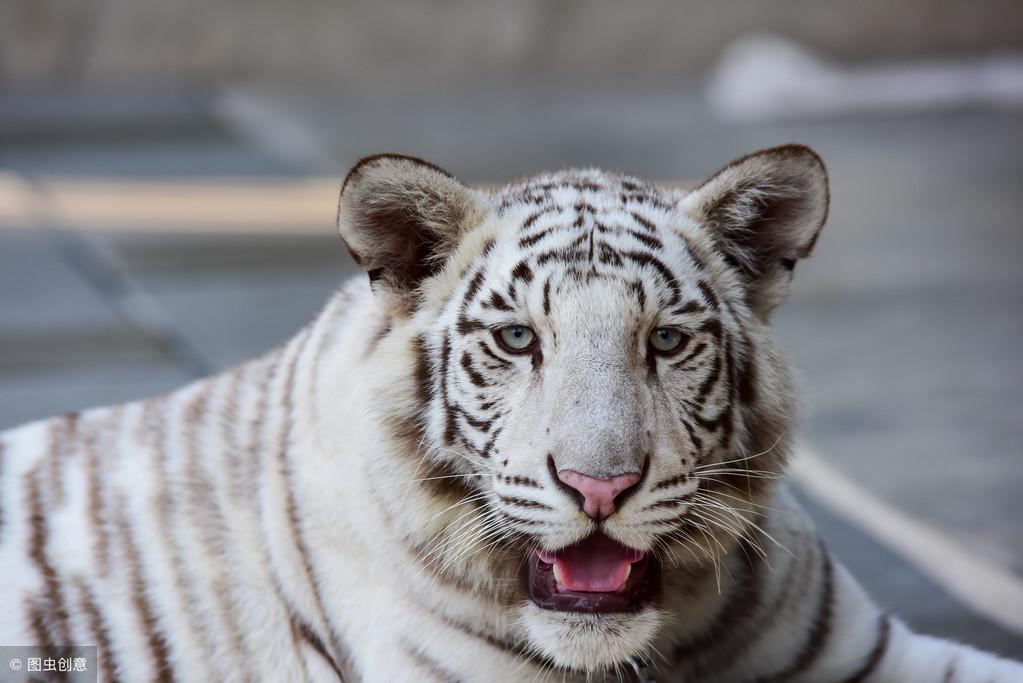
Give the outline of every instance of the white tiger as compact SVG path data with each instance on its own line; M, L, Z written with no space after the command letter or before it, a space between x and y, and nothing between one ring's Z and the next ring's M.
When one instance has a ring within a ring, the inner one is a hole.
M583 169L533 177L492 192L473 190L426 162L393 154L366 158L344 181L339 202L339 233L370 278L349 283L311 324L276 352L163 397L38 422L4 433L0 442L0 644L97 644L103 681L491 681L578 680L891 682L1022 681L1023 666L956 644L918 635L876 607L828 551L776 478L783 471L793 431L793 402L787 369L770 339L767 316L785 298L796 261L810 254L829 204L825 168L807 147L785 145L738 159L692 191L664 190L632 177Z

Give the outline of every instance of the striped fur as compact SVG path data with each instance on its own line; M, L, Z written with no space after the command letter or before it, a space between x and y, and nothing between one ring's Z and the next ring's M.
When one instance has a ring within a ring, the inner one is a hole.
M103 681L410 681L627 680L688 681L1011 681L1023 676L1019 665L958 645L915 634L876 607L828 551L777 478L784 470L793 424L793 400L787 371L766 327L769 313L786 295L795 262L809 254L826 213L827 184L820 161L806 148L786 146L740 159L693 191L666 191L634 178L588 170L537 176L489 193L469 189L432 165L399 156L372 157L355 166L342 191L338 228L370 279L352 281L290 342L268 355L165 396L29 424L0 436L0 643L97 644ZM654 604L634 613L591 615L542 610L526 599L523 560L537 546L554 551L590 534L595 527L551 474L555 461L604 478L639 462L643 480L603 525L606 534L660 558L664 580ZM513 322L531 325L541 342L528 354L508 354L492 331ZM685 346L674 356L653 356L645 341L652 327L668 325L685 332Z

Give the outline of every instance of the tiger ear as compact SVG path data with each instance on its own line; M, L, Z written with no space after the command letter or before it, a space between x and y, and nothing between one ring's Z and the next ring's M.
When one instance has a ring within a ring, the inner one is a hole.
M482 196L438 167L416 158L392 154L382 154L362 159L349 171L341 187L338 212L338 230L355 261L367 272L374 290L397 294L408 298L422 280L438 272L457 245L461 236L479 220L485 210Z
M810 254L827 216L829 200L827 172L819 156L809 148L801 145L787 145L758 151L730 163L685 197L681 207L708 229L729 262L740 271L747 285L747 299L753 311L764 318L787 297L795 263Z

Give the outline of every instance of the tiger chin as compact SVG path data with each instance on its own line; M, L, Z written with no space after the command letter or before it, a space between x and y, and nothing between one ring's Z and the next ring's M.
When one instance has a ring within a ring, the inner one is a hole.
M990 654L917 634L876 606L831 554L780 480L793 445L794 397L787 365L773 342L768 320L789 292L797 264L812 252L828 212L828 182L823 162L809 148L789 144L739 158L691 189L667 189L631 176L587 168L542 174L487 191L471 188L431 163L399 155L370 156L354 166L341 185L338 234L365 274L347 283L293 340L259 358L161 397L36 422L1 434L0 644L97 645L101 681L638 681L793 682L1023 681L1023 666Z

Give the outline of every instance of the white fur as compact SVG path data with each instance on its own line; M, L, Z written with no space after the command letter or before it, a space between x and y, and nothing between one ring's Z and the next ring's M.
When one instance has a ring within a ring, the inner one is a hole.
M845 680L868 663L882 629L881 613L847 572L828 558L809 521L781 486L747 472L747 488L715 484L742 465L775 477L784 467L794 418L788 374L764 321L787 290L791 273L771 259L805 256L827 206L823 166L797 147L748 156L690 194L662 192L634 179L588 170L540 176L486 195L414 160L383 158L364 163L347 179L340 212L342 236L367 268L408 268L402 238L434 234L431 277L413 284L405 272L385 272L370 289L363 278L351 281L293 341L267 356L162 398L28 425L2 434L0 643L28 643L39 638L31 605L41 603L47 628L66 628L73 640L92 645L100 636L84 598L90 593L106 626L107 656L120 680L153 680L162 647L174 678L188 680L336 680L335 667L349 680L615 680L637 669L659 681ZM599 477L647 466L645 483L603 527L605 533L661 559L664 580L659 598L639 612L605 615L554 612L534 606L523 591L521 566L532 546L556 550L593 532L593 522L549 479L547 457ZM965 647L915 634L894 619L867 681L912 681L949 680L1019 680L1023 667ZM508 355L504 364L480 354L492 327L527 321L544 341L542 362ZM708 349L682 371L644 357L651 327L675 325ZM651 250L674 273L681 312L663 311L672 286L643 259L600 260L602 244L622 254ZM793 224L758 223L768 242L749 241L758 202L797 202ZM755 398L743 404L732 381L715 380L714 357L756 377ZM591 248L591 271L538 263L538 255L552 249ZM482 304L493 291L508 293L514 280L516 301L506 309ZM733 433L699 425L731 407ZM31 519L30 481L38 481L43 516ZM684 497L669 522L656 503ZM372 211L383 209L392 232L380 232ZM517 508L501 499L528 497L537 505ZM513 275L525 258L533 280ZM551 229L530 245L519 240ZM555 294L546 307L542 282Z

